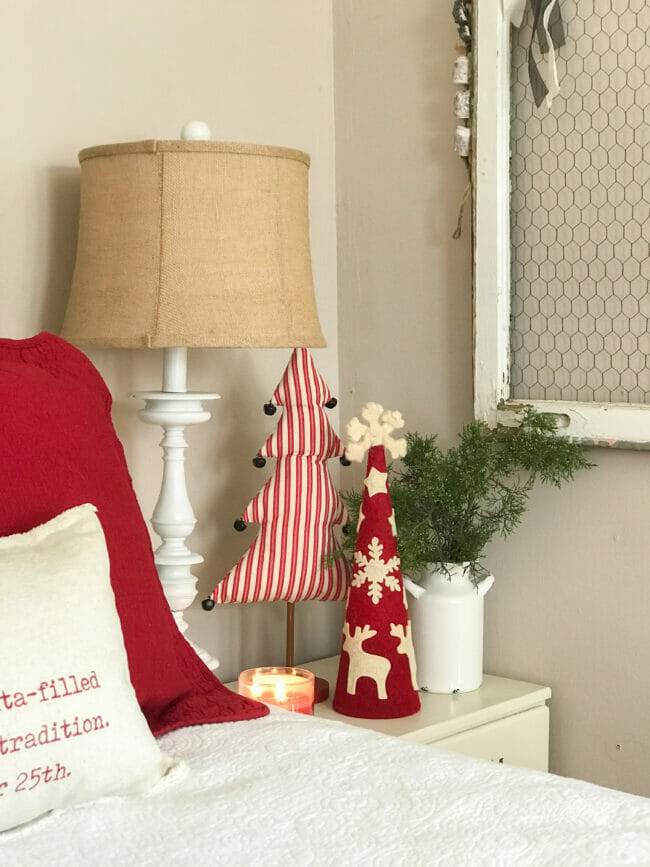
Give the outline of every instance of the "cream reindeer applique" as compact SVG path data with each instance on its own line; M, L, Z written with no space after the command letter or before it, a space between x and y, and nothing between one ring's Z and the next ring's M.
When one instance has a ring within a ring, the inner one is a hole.
M343 629L343 650L349 654L349 663L347 681L347 692L352 695L356 695L356 685L359 678L364 677L371 677L375 682L379 699L387 699L386 682L391 666L390 661L384 657L365 651L362 646L363 642L377 634L376 630L372 629L367 625L362 628L357 626L351 636L349 624L346 622Z
M399 643L397 647L397 652L407 656L409 663L412 685L417 692L418 688L416 673L416 663L411 631L411 624L408 620L406 629L400 624L390 624L390 635L399 638Z

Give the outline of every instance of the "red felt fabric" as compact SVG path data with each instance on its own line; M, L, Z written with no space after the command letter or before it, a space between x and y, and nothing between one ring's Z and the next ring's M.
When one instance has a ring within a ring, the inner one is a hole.
M412 651L411 633L400 565L397 553L397 539L390 521L393 511L388 485L384 446L372 446L369 451L366 478L372 473L384 480L386 490L376 491L365 486L362 507L363 518L358 529L354 569L347 605L341 654L333 707L339 713L360 718L400 718L415 713L421 708L415 680L415 670L411 668L408 650ZM373 598L370 578L379 573L387 577L380 582L379 595Z
M111 565L111 580L121 621L132 682L141 707L153 733L159 735L182 726L254 718L268 714L268 707L240 696L225 688L202 662L176 627L157 575L148 532L134 493L123 450L110 421L111 396L98 372L82 353L55 335L44 333L28 340L0 340L0 536L27 531L71 507L87 502L95 504L106 538ZM57 605L56 586L51 588L51 605ZM28 652L28 648L16 648L16 652Z

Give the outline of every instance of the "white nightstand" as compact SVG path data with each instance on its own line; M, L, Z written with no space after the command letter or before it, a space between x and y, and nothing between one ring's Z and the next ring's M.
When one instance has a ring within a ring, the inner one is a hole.
M473 692L451 695L420 692L421 710L412 716L393 720L377 720L359 719L338 714L331 707L338 669L338 656L304 664L316 675L325 678L330 683L330 697L325 702L315 705L315 716L342 721L350 724L423 743L430 744L472 756L543 771L548 771L549 713L546 702L551 696L551 688L485 674L482 686Z

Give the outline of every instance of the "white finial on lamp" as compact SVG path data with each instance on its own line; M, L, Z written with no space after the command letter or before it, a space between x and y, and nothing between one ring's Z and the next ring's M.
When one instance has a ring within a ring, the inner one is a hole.
M180 134L180 138L187 141L196 140L211 140L211 132L209 127L204 121L188 121L183 127Z

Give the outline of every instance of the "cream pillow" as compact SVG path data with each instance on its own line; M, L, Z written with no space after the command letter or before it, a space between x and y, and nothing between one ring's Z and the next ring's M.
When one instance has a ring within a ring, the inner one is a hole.
M31 532L0 538L0 832L52 810L102 796L142 791L158 780L173 762L161 753L140 709L131 684L121 630L110 583L109 562L103 532L94 506L87 504L69 510Z

